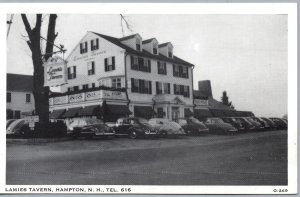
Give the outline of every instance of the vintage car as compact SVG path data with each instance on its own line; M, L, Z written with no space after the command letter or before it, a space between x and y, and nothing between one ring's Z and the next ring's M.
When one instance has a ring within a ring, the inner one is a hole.
M271 128L271 127L268 122L259 117L250 117L253 119L258 122L263 126L264 130L267 130Z
M244 117L234 117L238 120L239 120L245 129L245 131L254 131L256 129L255 125L254 125L248 120Z
M273 118L270 118L277 126L278 129L286 129L287 127L287 123L283 120L279 118L271 117Z
M255 120L251 117L243 117L246 119L250 122L255 126L255 130L258 131L259 130L263 130L264 128L264 126L262 124Z
M74 119L73 122L68 125L68 129L71 130L71 136L76 137L83 137L90 138L98 136L104 137L109 136L114 136L115 134L114 130L106 125L102 120L94 118L76 118L78 119Z
M6 130L10 124L16 120L17 119L8 119L6 122Z
M190 118L180 118L177 120L178 124L182 127L187 135L194 135L207 134L209 133L209 129L205 126L205 124L201 122L197 119L193 117L188 117Z
M265 117L261 117L261 119L265 120L270 126L272 129L277 129L278 127L276 123L272 120L268 118Z
M221 118L224 122L230 124L236 128L236 130L237 128L239 132L244 132L245 130L245 128L240 120L232 117L224 117L222 118Z
M226 123L221 119L219 118L214 117L210 118L206 118L204 122L205 124L209 129L210 133L220 134L224 134L231 135L235 134L239 131L237 129L230 124Z
M6 130L6 135L10 136L13 135L22 135L22 128L25 124L29 124L27 123L26 123L25 119L17 119L13 121L8 125L8 126Z
M149 120L148 123L159 131L159 136L162 137L173 136L180 135L184 135L185 133L182 127L177 123L173 121L167 119L161 118L153 118Z
M156 137L158 136L158 132L155 128L150 125L146 119L143 118L133 117L126 118L128 117L124 118L120 118L118 119L114 128L116 133L114 134L117 136L123 136L121 135L127 136L132 139L136 139L136 138L149 136Z

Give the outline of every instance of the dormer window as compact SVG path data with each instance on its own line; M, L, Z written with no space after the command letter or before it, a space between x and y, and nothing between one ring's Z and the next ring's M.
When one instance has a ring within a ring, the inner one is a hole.
M153 44L153 54L157 55L158 53L158 45L155 41Z
M173 57L173 50L171 46L168 46L168 57L171 58Z
M137 51L141 51L141 40L138 38L136 38L136 49Z

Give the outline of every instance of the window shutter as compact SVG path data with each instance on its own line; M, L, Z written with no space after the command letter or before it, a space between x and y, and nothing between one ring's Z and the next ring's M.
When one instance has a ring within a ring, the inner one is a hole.
M104 59L105 63L105 71L108 71L107 58Z
M76 66L73 66L74 70L74 78L76 78Z
M90 44L91 42L90 49L91 47L91 51L93 51L94 41L95 40L91 40Z
M188 85L187 87L187 91L188 89L187 93L187 97L190 97L190 90Z
M96 42L96 48L99 49L99 39L97 37Z
M159 82L156 82L156 94L159 94L159 92L158 89L159 91L158 87L159 83L158 85Z
M152 94L152 82L150 81L148 81L149 85L149 94Z
M173 90L174 94L178 94L176 92L176 84L173 84Z
M71 67L68 67L68 75L72 74L71 73Z
M175 74L175 64L173 64L173 76L177 76Z
M164 70L165 74L167 74L167 70L166 63L162 64L164 65Z
M134 65L133 67L134 63L134 57L132 56L130 56L131 60L131 69L133 69Z
M88 44L86 40L85 45L85 50L86 52L88 48Z
M92 65L92 74L95 74L95 62L93 60Z
M131 78L131 91L134 92L135 92L134 89L135 88L134 85L134 78Z
M115 70L115 56L113 56L112 59L112 70Z
M148 72L152 73L151 72L151 60L148 60Z
M168 94L170 94L170 83L168 83Z
M186 68L187 78L189 78L189 70L187 66Z

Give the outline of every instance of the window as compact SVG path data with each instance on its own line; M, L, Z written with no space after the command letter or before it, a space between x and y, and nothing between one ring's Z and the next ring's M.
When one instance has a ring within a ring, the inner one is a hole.
M166 64L167 63L163 62L158 61L157 64L158 74L161 74L166 75L167 73Z
M163 93L162 84L161 82L156 82L156 94L162 94Z
M95 83L92 83L92 88L95 88Z
M190 95L189 86L180 85L174 84L174 94L177 95L181 95L185 97L190 97Z
M88 45L87 40L86 42L80 43L80 54L87 53L88 49Z
M153 54L157 55L158 53L158 45L155 41L153 44Z
M156 82L156 94L170 94L170 83L166 83Z
M151 61L150 59L146 59L139 57L131 56L131 68L132 70L136 70L146 72L151 72Z
M113 78L112 81L112 87L115 88L121 88L121 78Z
M11 93L9 92L8 91L6 99L9 104L11 101Z
M171 46L168 46L168 57L171 58L173 57L173 50Z
M97 38L98 39L91 40L91 51L93 51L99 49L99 39Z
M15 117L15 119L20 119L21 117L21 112L17 110L18 111L14 111Z
M31 101L31 95L30 94L26 94L26 103L30 103Z
M164 94L170 94L170 83L164 83L163 85L164 89L163 87Z
M112 57L106 58L105 59L105 72L115 70L115 58L113 55Z
M78 91L79 90L79 86L74 86L73 89L73 91Z
M70 92L74 91L74 88L73 87L69 87L68 90L68 92Z
M141 51L141 40L138 38L136 38L136 50Z
M92 61L87 63L88 67L88 75L94 75L95 73L95 63L96 62Z
M76 77L76 66L71 66L73 67L68 67L68 79L75 79Z
M178 77L185 78L189 78L188 71L188 67L186 66L182 66L173 64L173 76Z
M163 108L157 108L157 114L158 118L163 118L165 114Z
M88 84L84 84L83 86L82 84L82 89L84 90L88 89Z
M132 92L140 93L145 94L152 94L152 82L150 81L139 79L137 79L131 78L131 86Z

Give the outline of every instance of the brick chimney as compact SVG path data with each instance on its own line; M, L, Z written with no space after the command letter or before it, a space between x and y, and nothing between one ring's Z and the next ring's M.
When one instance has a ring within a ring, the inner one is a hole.
M204 80L202 81L198 81L198 90L204 95L208 97L212 97L212 93L211 84L210 80Z

